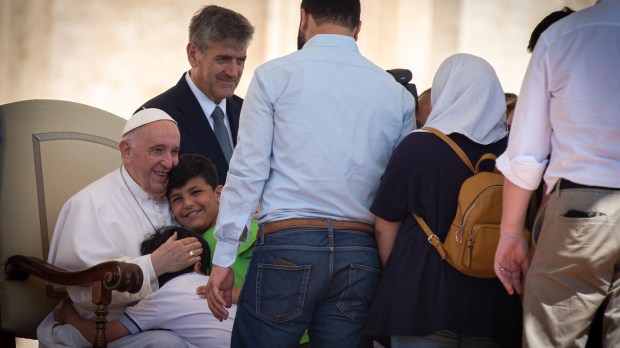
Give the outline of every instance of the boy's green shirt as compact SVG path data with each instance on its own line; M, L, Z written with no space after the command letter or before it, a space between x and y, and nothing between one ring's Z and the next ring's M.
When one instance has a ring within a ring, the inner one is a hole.
M252 251L255 243L258 229L258 224L256 220L253 220L251 226L250 232L245 242L240 244L238 250L236 260L232 267L234 275L234 286L237 287L243 283L248 269ZM213 260L214 253L217 242L213 234L215 228L213 227L203 233L203 237L208 243L211 255L211 263Z

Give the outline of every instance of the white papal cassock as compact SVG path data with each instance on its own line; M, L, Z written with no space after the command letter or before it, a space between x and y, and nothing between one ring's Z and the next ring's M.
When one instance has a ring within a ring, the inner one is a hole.
M141 290L135 294L114 292L107 319L109 321L117 319L127 307L157 290L158 286L157 278L152 265L150 255L141 256L139 247L146 234L154 232L154 228L173 224L167 199L159 200L149 199L147 194L130 176L123 166L101 178L80 191L67 201L60 212L50 247L48 262L66 270L81 270L105 261L115 260L131 262L140 266L144 275L144 281ZM78 333L68 325L53 327L53 316L51 312L39 326L37 332L39 343L43 346L65 345L78 346L85 342ZM94 306L91 299L91 286L85 287L68 287L68 292L78 312L87 319L95 319Z

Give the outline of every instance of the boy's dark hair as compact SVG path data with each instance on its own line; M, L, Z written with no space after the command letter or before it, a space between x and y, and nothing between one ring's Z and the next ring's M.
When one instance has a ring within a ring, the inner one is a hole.
M208 185L210 185L214 190L218 185L218 180L219 180L216 167L209 159L204 156L197 154L184 154L179 156L179 161L177 166L173 167L169 173L169 177L166 192L168 198L172 189L183 187L190 179L197 177L202 177Z
M317 25L320 25L326 22L340 25L352 30L356 28L360 20L361 6L359 0L302 0L301 9L302 9L311 14Z
M548 15L536 26L531 35L527 49L528 53L532 53L541 34L550 26L554 23L563 18L569 15L575 11L568 7L564 7L562 10L553 12Z
M203 251L200 256L201 260L200 272L207 275L211 265L210 260L211 256L209 247L206 241L200 235L186 230L181 227L175 226L165 226L158 229L152 234L146 236L144 241L140 244L140 250L142 255L150 254L163 244L177 231L177 239L196 237L201 244ZM194 271L194 267L193 265L179 271L170 273L166 273L158 277L159 286L161 287L168 281L178 276L186 273L190 273Z

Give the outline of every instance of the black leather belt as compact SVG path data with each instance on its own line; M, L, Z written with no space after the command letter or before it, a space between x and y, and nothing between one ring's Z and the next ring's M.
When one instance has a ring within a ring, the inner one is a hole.
M597 186L593 186L575 183L571 181L565 179L561 179L559 184L559 188L560 190L569 189L598 189L609 190L613 190L615 191L620 190L620 188L613 188Z

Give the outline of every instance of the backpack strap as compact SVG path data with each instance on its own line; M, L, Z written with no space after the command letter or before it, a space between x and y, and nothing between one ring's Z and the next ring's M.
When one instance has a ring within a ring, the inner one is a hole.
M476 164L474 173L479 173L479 168L481 163L486 160L491 160L496 161L496 155L495 155L491 153L485 153L487 154L482 155Z
M419 216L413 213L412 214L416 220L427 236L428 241L439 253L442 260L446 260L446 253L440 240L431 230L424 220Z
M471 162L463 150L451 139L446 135L440 131L434 128L430 127L423 127L422 130L426 130L434 134L440 138L452 148L454 152L458 155L465 164L472 172L472 173L476 173L473 166Z

